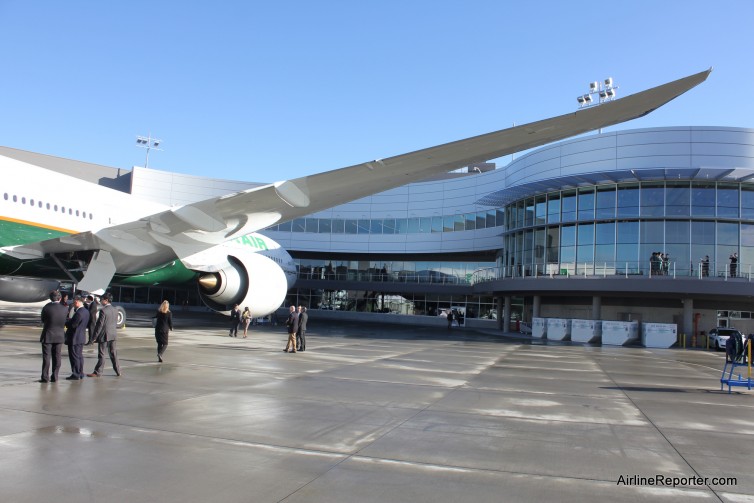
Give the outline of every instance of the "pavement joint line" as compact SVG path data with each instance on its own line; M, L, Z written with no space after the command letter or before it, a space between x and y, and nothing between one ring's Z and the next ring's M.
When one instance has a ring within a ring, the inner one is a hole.
M698 477L702 477L699 473L689 461L670 440L665 434L644 411L623 389L624 387L617 383L607 371L600 366L602 373L608 376L614 384L620 388L624 395L628 400L637 410L665 441L668 446L683 460L692 472ZM716 496L720 502L724 501L720 495L709 485L705 486Z

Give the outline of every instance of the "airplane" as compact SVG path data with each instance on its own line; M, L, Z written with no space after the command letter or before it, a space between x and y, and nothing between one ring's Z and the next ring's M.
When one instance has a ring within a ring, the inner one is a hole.
M97 294L105 291L110 283L147 285L196 282L202 302L213 310L227 314L234 304L249 306L255 318L277 310L298 276L293 258L277 242L256 232L272 225L436 175L642 117L705 81L713 68L638 93L562 115L384 159L261 186L176 207L140 200L128 194L6 156L0 156L0 167L4 175L0 203L0 300L15 302L37 302L43 300L64 281L72 281L78 290ZM119 325L125 324L125 310L119 310Z

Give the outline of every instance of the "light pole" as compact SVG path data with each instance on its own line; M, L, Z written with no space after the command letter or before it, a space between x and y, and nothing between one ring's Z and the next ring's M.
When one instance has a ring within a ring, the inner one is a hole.
M151 149L162 150L158 148L162 140L153 138L152 139L151 134L146 137L142 136L137 136L136 143L138 147L147 149L145 164L145 168L148 168L149 153Z
M614 85L612 77L608 77L602 82L593 81L589 85L589 92L576 98L580 108L584 108L598 105L616 98L616 92L618 86ZM602 128L600 128L598 133L602 133ZM593 100L596 96L597 101Z

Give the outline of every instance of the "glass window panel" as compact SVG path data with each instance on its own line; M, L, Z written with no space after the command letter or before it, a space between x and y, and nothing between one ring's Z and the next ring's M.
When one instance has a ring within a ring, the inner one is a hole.
M613 244L616 242L615 231L615 222L610 222L608 223L600 223L596 224L595 239L595 243L602 245L605 244Z
M505 211L503 208L499 208L495 210L495 214L496 224L492 226L503 226L505 222Z
M491 228L496 226L496 210L489 210L487 211L486 220L486 228ZM501 220L501 225L503 221L504 220Z
M548 215L547 219L548 223L560 223L560 211L561 207L560 202L560 193L552 193L548 195L548 199L547 206L548 210Z
M546 197L543 195L535 197L535 225L545 225L547 218L547 210Z
M515 229L517 225L516 222L516 218L517 212L515 203L507 207L507 216L508 220L507 225L509 229Z
M358 225L356 220L354 219L346 219L345 222L345 233L348 234L357 234L358 232Z
M359 219L357 220L358 230L358 234L369 234L370 230L370 220L368 219Z
M383 226L383 221L380 219L372 219L368 222L370 222L369 227L371 235L372 234L382 234Z
M580 262L592 262L594 259L593 245L594 241L594 224L579 224L577 230L578 239L577 240L578 245L577 250L577 260Z
M690 222L686 221L665 221L665 239L666 243L690 243Z
M292 229L292 223L293 222L290 221L282 223L278 226L279 231L284 232L290 232Z
M595 218L600 219L610 219L615 218L616 192L615 186L608 188L598 188L596 198Z
M714 183L696 182L692 182L691 207L692 216L715 216L715 201L716 193Z
M345 232L345 221L342 219L333 219L332 222L332 233L339 234L341 234Z
M408 232L411 233L419 233L420 231L420 220L418 217L408 218Z
M524 226L524 222L525 210L524 201L519 201L516 205L516 225L518 229Z
M577 200L575 191L570 191L568 192L563 192L562 196L561 205L561 222L572 222L576 220L576 206Z
M715 243L715 222L691 222L691 242L694 244L707 244L711 245Z
M739 214L739 196L738 185L728 184L719 184L717 192L717 214L719 217L738 218Z
M465 220L465 224L466 230L475 230L476 226L476 213L468 213L464 215Z
M559 248L560 242L559 229L556 225L555 227L547 227L547 238L546 248L547 252L546 261L549 263L559 263Z
M465 230L464 226L465 224L465 220L463 215L459 214L456 214L454 218L454 230L457 231L461 231Z
M304 232L306 227L305 226L305 219L301 218L298 218L293 220L293 222L292 226L293 232Z
M691 190L688 182L683 183L669 182L666 188L666 216L690 216L690 204Z
M717 222L717 243L722 246L737 247L739 243L738 228L738 223L729 223ZM735 249L731 249L730 254L737 250Z
M573 224L568 226L563 226L561 230L561 247L574 246L576 243L576 228Z
M748 224L741 224L741 246L754 246L754 225Z
M431 232L436 233L443 232L443 218L440 216L436 216L432 217L432 223Z
M315 218L306 218L306 232L309 233L316 233L318 232L319 224L319 219Z
M547 234L545 229L539 229L535 231L534 252L534 260L536 264L540 264L544 263L545 254L546 238Z
M690 247L687 240L685 243L680 243L666 244L666 252L668 260L668 270L671 275L674 271L676 275L687 276L692 273L693 265L690 259Z
M630 184L628 185L623 185L618 187L617 194L617 214L618 218L639 217L639 189L638 184Z
M534 223L534 198L528 198L525 202L525 219L524 226L531 227Z
M432 221L431 217L420 217L420 228L419 232L422 233L430 233L431 231L431 225Z
M476 221L476 228L478 229L482 229L486 228L486 212L477 212Z
M396 232L396 220L391 218L388 218L383 220L383 234L395 234Z
M615 246L614 242L609 244L595 244L595 255L594 260L597 265L606 265L610 268L613 264L615 259Z
M754 187L745 185L741 185L741 218L746 219L754 219Z
M331 219L330 219L322 218L324 219L319 219L319 233L331 233L332 227L332 223Z
M453 230L454 224L454 220L453 215L447 215L443 217L443 232L452 232Z
M635 269L637 265L639 250L638 244L639 242L639 222L618 222L617 227L617 235L616 256L617 266L621 268L627 264L630 270Z
M586 189L579 189L578 196L578 218L580 221L587 220L594 220L595 200L595 193L593 188L588 188Z
M641 216L650 217L660 217L664 215L665 195L664 184L660 183L645 183L641 185L640 196Z
M408 219L404 218L399 218L401 219L396 219L396 227L397 225L396 232L398 234L406 234L408 231Z

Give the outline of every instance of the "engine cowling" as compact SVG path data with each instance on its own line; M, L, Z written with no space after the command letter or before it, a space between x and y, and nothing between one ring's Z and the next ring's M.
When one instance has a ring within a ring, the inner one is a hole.
M226 313L230 311L235 303L243 308L248 306L253 317L266 315L276 310L284 301L288 288L287 278L280 266L272 260L258 253L241 253L236 252L232 255L227 255L221 267L212 267L213 271L207 271L200 275L198 282L200 298L209 308Z
M45 279L21 277L0 276L0 300L11 302L28 303L37 302L49 299L50 291L58 289L60 284L58 281Z

